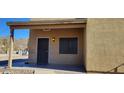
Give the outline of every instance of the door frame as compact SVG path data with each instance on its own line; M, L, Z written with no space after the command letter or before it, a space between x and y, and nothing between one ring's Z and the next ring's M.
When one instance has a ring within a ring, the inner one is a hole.
M47 38L48 40L48 65L49 63L50 59L49 61L50 51L50 37L36 37L36 65L37 63L38 58L37 60L38 56L38 39Z

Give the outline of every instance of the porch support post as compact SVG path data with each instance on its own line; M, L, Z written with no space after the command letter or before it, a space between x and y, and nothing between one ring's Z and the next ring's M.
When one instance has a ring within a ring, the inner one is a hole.
M10 28L10 40L9 53L8 64L8 68L12 68L12 63L13 51L14 39L14 29Z

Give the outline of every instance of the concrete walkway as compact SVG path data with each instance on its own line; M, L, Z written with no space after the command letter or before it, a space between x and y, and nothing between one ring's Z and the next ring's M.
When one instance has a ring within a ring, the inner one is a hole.
M27 60L29 59L17 59L13 60L13 69L30 69L35 70L35 74L80 74L84 73L84 70L82 66L69 66L55 65L43 65L39 66L41 65L31 64L24 64L29 61ZM7 66L7 60L1 60L0 63L0 68L4 68L3 67Z
M63 70L52 69L44 68L28 67L14 67L11 69L18 69L16 70L20 69L25 70L23 69L28 70L34 70L36 72L33 74L83 74L84 72L75 71ZM0 67L2 69L5 67ZM21 74L21 73L20 72L20 74Z
M34 68L30 67L13 67L13 69L24 69L35 70L35 73L33 74L83 74L83 72L73 71L62 70L52 69L39 68L35 68L34 66Z

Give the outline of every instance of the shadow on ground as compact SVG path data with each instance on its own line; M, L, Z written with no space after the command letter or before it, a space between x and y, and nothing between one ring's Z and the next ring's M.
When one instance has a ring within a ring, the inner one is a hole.
M28 59L15 59L17 60L13 60L13 67L26 67L39 68L52 69L61 70L74 71L81 72L85 72L85 70L84 66L72 66L58 65L50 65L52 64L44 65L30 64L26 64L28 61ZM8 61L6 60L4 61L0 61L0 67L4 67L7 66Z

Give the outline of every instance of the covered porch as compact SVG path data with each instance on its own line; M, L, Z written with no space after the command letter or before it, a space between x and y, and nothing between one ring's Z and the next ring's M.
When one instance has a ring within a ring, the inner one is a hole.
M64 28L62 29L71 28L81 28L85 29L86 27L86 20L82 19L84 20L80 19L72 19L74 20L70 19L72 20L60 20L62 21L58 20L60 21L55 20L53 21L54 20L50 21L48 20L42 21L38 21L22 22L8 22L7 24L10 28L10 44L9 51L8 66L6 67L11 68L12 68L13 62L12 64L13 60L13 55L14 39L14 30L17 29L28 29L32 30L35 29L39 30L41 29L45 31L51 31L53 29L60 29ZM56 69L56 66L47 66L48 68L52 68L50 67L54 68L55 67Z

